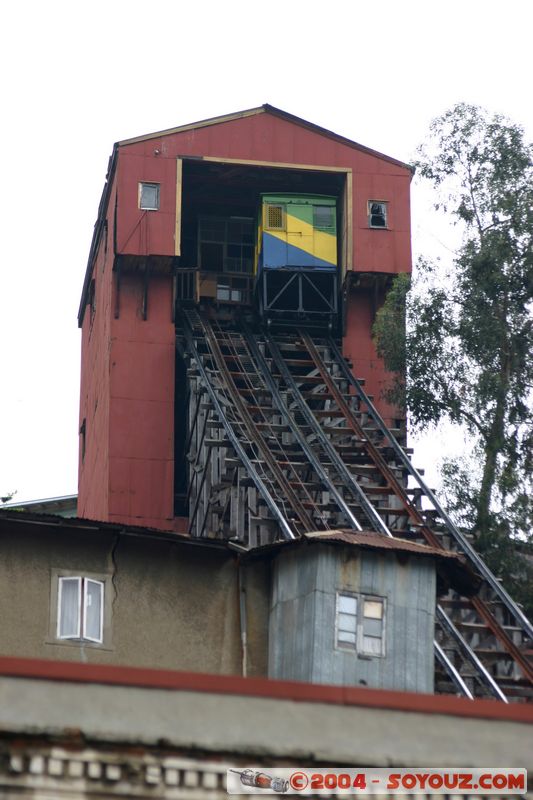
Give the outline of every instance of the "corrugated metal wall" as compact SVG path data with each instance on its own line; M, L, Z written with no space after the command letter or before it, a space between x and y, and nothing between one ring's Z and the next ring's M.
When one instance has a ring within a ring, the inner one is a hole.
M394 554L315 544L306 550L281 552L274 564L269 639L269 677L344 685L356 685L422 692L433 692L433 648L436 581L434 564L431 559L411 556L401 560ZM384 656L372 657L336 645L336 594L343 591L386 598Z

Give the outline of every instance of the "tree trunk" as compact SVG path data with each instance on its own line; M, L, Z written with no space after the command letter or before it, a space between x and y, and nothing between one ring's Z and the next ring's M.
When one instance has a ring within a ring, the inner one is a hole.
M490 509L493 491L497 476L497 467L498 457L505 447L505 416L507 407L510 378L511 361L510 357L507 333L507 305L505 301L503 312L499 315L502 328L502 341L499 360L500 364L500 376L493 419L485 442L484 451L485 458L481 485L478 497L475 530L480 537L489 533L490 525Z

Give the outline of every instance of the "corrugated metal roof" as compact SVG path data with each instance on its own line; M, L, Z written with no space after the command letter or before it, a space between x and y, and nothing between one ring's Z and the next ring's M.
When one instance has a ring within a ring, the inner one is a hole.
M117 522L102 521L79 517L64 517L53 514L24 510L6 509L0 507L0 534L2 530L3 524L10 525L45 527L73 531L77 530L119 534L127 536L145 537L149 539L169 540L175 543L225 550L229 550L227 541L216 539L192 537L188 534L180 533L170 530L165 530Z
M402 167L414 174L414 167L400 160L387 155L352 140L346 137L269 104L264 104L257 107L201 120L176 127L121 140L115 144L120 147L153 139L232 121L251 116L267 113L313 131L318 134L339 142L347 146L364 152Z
M336 530L312 532L305 535L305 539L345 543L362 547L367 547L384 550L402 551L417 554L423 556L432 556L457 559L461 557L456 553L395 537L390 537L371 531L364 531L360 532L351 530L338 529Z
M434 559L438 576L441 581L438 594L446 593L448 585L466 596L471 596L478 591L481 579L471 568L461 554L398 538L393 538L371 531L356 532L350 529L335 529L326 531L309 532L299 539L280 541L251 550L244 554L244 558L259 558L265 555L289 548L310 546L321 544L333 546L349 545L359 549L372 549L378 551L389 551L399 555L403 554Z
M23 530L25 526L54 528L73 531L78 530L117 533L127 536L145 537L149 539L170 540L176 543L216 549L237 552L240 557L245 559L261 558L282 549L320 544L339 545L350 545L356 547L410 554L422 557L431 557L436 560L437 572L445 577L446 583L451 585L467 597L473 594L479 589L480 578L467 564L460 554L397 538L392 538L370 531L356 532L352 530L339 529L309 533L299 539L289 541L283 540L247 551L231 542L223 540L198 538L176 532L112 522L97 521L76 517L67 517L26 511L4 510L0 508L0 533L3 525L18 525Z
M462 562L462 558L460 554L431 546L395 537L389 537L374 531L355 531L351 529L335 529L324 531L308 532L303 537L293 540L279 540L275 542L254 548L248 551L250 555L255 554L259 555L268 551L306 544L322 543L337 544L346 544L358 547L409 553L422 556Z

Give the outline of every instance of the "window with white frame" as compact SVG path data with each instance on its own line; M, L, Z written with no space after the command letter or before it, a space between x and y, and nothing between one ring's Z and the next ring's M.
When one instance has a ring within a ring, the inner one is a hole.
M387 202L371 200L368 203L368 223L370 228L387 228Z
M336 632L336 647L353 650L362 655L373 656L384 656L384 640L385 602L384 598L338 592L337 597Z
M59 577L58 586L57 639L88 641L96 643L103 643L104 582L86 577L76 576L74 577Z
M141 182L139 185L139 208L142 210L159 210L160 202L160 183L155 183Z

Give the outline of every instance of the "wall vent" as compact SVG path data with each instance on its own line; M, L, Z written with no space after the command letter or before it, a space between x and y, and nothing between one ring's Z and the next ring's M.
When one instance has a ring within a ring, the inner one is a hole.
M284 230L284 220L283 205L267 205L267 214L266 227L269 229Z

